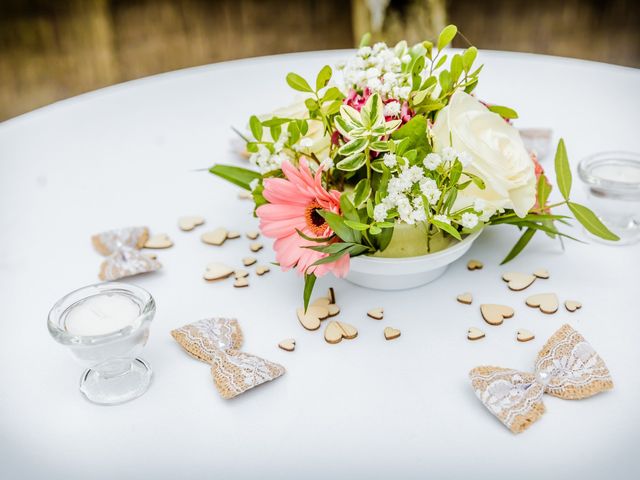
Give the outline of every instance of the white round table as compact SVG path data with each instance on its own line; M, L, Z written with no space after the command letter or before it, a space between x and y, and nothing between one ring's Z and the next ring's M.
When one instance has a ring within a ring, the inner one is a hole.
M204 229L220 226L245 232L256 227L249 202L237 199L237 189L203 170L216 162L241 163L231 148L232 126L243 127L251 113L268 112L292 99L283 77L291 70L311 78L322 65L347 57L348 50L265 57L193 68L119 85L64 101L0 124L0 289L2 296L0 343L0 476L7 479L218 478L465 478L512 479L638 477L640 430L639 246L621 247L565 242L567 249L539 234L524 253L505 268L498 265L519 234L515 228L489 227L464 258L452 265L442 279L418 289L398 292L371 291L326 276L317 283L317 295L335 285L341 319L359 328L358 339L330 346L320 331L308 332L299 325L294 310L300 305L302 283L294 274L274 271L262 277L251 276L250 288L234 289L231 282L207 283L201 277L206 264L217 259L237 265L249 251L246 237L215 248L198 240ZM47 311L59 297L80 286L96 282L101 259L88 239L100 230L142 224L173 237L175 247L158 252L163 270L128 280L152 292L159 306L143 358L151 363L155 377L145 396L114 408L89 404L77 390L82 368L50 337L46 327ZM580 158L601 150L640 150L640 71L571 59L482 51L478 61L486 63L477 94L487 101L517 108L520 127L550 127L565 139L574 170L574 199L585 201L574 167ZM566 321L579 330L609 364L616 389L584 401L565 401L545 395L546 415L522 435L512 435L476 399L466 375L473 366L491 364L531 371L536 354L548 337ZM288 371L282 378L226 402L216 393L208 366L189 357L168 334L172 328L209 316L236 316L246 336L243 350L282 364ZM584 302L582 310L545 315L523 305L526 295L546 291ZM499 276L506 271L530 272L539 267L547 267L552 275L522 292L510 292ZM517 314L499 327L490 327L480 318L479 302L511 304ZM206 226L189 233L178 230L177 218L188 213L206 216ZM475 343L465 339L470 325L486 330L487 337ZM534 331L536 340L521 344L514 339L518 327ZM297 339L296 352L286 353L276 346L286 336ZM400 339L385 342L381 331L388 325L402 330ZM455 295L470 290L476 299L471 307L455 302ZM380 305L386 310L382 322L367 318L366 311ZM484 261L484 269L469 273L465 266L470 257ZM258 255L262 264L274 259L268 243Z

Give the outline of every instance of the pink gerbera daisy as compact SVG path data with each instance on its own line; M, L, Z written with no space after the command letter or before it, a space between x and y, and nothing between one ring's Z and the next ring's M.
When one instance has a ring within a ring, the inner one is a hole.
M344 277L349 269L349 255L344 255L335 262L312 266L314 262L328 255L305 247L320 245L305 239L298 234L297 230L312 238L328 238L334 233L317 210L326 210L340 214L340 193L336 190L327 191L321 184L322 167L313 175L306 160L301 158L299 170L286 160L281 167L286 178L265 178L263 196L269 203L261 206L255 211L260 219L260 229L265 236L276 239L274 245L277 260L284 271L295 267L300 274L314 274L319 277L331 272L340 277Z

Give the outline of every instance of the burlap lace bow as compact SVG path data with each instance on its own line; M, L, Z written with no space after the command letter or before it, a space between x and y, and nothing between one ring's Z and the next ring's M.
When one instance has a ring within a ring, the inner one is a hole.
M154 258L140 251L150 236L147 227L129 227L108 231L92 236L92 242L96 250L106 257L100 266L99 279L104 280L115 280L126 277L158 270L162 265Z
M232 398L250 389L279 377L285 373L284 367L256 356L238 351L242 344L243 334L236 319L211 318L198 321L174 330L170 333L176 341L192 356L211 365L211 370L215 385L222 397L226 399Z
M540 417L545 411L542 401L543 392L564 399L583 399L614 387L609 371L604 362L582 335L566 323L547 342L538 355L535 367L535 374L497 367L485 366L474 368L470 373L472 385L477 395L486 407L506 426L514 433L522 432Z

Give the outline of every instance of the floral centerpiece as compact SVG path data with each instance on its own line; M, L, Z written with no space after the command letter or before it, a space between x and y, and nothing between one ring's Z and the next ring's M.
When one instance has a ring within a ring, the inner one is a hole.
M369 47L366 37L353 57L337 67L336 76L331 66L323 66L313 83L292 72L285 78L290 87L303 94L305 100L267 116L249 118L250 137L244 137L252 168L223 165L212 166L211 172L251 191L263 235L275 239L276 260L283 270L294 269L305 278L304 299L306 308L316 278L331 272L342 278L348 273L351 257L362 255L394 257L425 255L444 249L487 225L511 224L524 232L502 262L507 262L519 254L538 231L553 237L570 237L558 230L556 223L568 224L569 216L552 213L553 208L564 204L588 232L612 240L617 239L589 209L570 200L571 173L563 139L559 142L555 158L556 183L564 201L550 205L547 201L552 187L539 162L525 148L512 120L518 117L512 108L484 103L473 96L483 66L474 66L478 50L472 46L459 53L448 54L446 49L458 32L452 24L442 30L435 45L428 40L410 47L404 40L392 48L381 42Z

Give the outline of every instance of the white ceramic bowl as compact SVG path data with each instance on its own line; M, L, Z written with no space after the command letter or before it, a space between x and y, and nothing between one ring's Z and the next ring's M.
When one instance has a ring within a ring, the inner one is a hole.
M482 231L479 230L448 248L435 253L420 256L401 258L384 258L361 255L351 259L350 270L346 278L349 282L368 288L383 290L399 290L417 287L433 281L442 275L448 266L466 253Z

